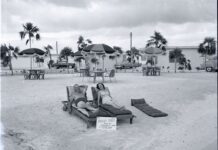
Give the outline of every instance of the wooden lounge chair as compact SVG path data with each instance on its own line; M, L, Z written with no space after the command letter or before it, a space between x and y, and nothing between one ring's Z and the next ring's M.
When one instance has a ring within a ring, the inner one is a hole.
M131 105L135 107L139 110L152 117L163 117L168 116L168 114L161 111L155 108L154 108L148 104L146 102L144 98L139 98L141 99L131 99Z
M93 103L96 103L94 104L100 107L98 108L101 108L106 111L110 113L110 115L117 118L117 120L128 119L130 119L130 124L132 124L133 120L134 116L135 117L130 110L124 109L120 109L116 108L111 105L105 104L103 104L101 98L99 102L98 101L98 89L94 87L91 87L93 98ZM108 89L107 86L106 88Z
M73 86L68 86L66 87L67 91L67 99L69 100L65 101L63 101L61 102L65 105L63 105L63 109L64 111L68 111L71 115L72 113L78 116L82 119L87 123L87 127L88 129L91 125L91 123L95 123L98 116L107 117L112 116L109 113L102 109L98 109L100 110L96 113L94 113L90 111L76 107L73 103L73 105L70 104L71 95L74 93L74 89ZM87 86L85 85L80 85L81 88L84 88L85 92L84 90L85 97L87 97L86 94ZM92 101L88 101L91 103L92 103Z
M114 78L116 81L115 75L115 71L116 73L115 69L112 69L108 75L105 75L106 78L107 76L110 80L111 83L113 81L110 79Z

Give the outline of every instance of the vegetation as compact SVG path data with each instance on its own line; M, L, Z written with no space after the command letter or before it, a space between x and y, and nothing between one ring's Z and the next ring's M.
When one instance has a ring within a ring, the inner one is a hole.
M2 62L1 62L4 67L10 66L9 67L9 68L11 71L11 75L13 75L13 72L12 61L11 61L13 57L17 59L17 54L18 56L19 49L18 47L14 47L10 45L8 46L7 47L5 43L4 45L1 45L1 58Z
M84 37L83 36L79 36L77 43L78 45L78 51L82 51L84 47L85 47L90 44L92 44L92 41L89 39L84 40Z
M162 50L164 53L162 54L165 54L166 50L166 47L165 46L167 45L167 41L165 37L164 39L164 36L159 32L155 31L153 36L150 37L151 39L147 41L146 47L153 46L155 46L157 48L163 49Z
M216 53L216 43L214 38L212 37L206 37L203 42L199 44L198 52L202 54L203 56L204 54L205 61L204 59L205 66L206 68L206 59L207 55L212 55Z
M95 63L95 69L98 63L99 65L99 63L98 59L94 57L94 58L91 59L91 61L94 65Z
M135 58L136 58L138 62L139 60L140 53L139 55L139 50L134 47L133 46L130 52L130 50L126 51L126 53L129 57L127 59L128 61L134 63Z
M60 55L60 59L64 58L66 61L68 66L68 57L71 56L73 57L73 53L71 48L67 47L65 47L61 50ZM69 65L68 67L68 74L69 72Z
M28 37L28 39L26 41L26 46L29 42L30 49L31 47L32 39L35 38L36 40L40 40L40 34L37 32L39 32L39 28L38 27L33 25L32 23L28 22L27 23L23 25L23 29L25 30L19 32L21 39L24 39L27 35Z
M121 54L123 54L123 51L121 47L117 46L113 46L114 51L115 49L116 57L116 65L117 63L117 58L120 57Z
M48 64L49 70L54 62L52 59L51 52L51 50L54 48L50 45L45 46L44 48L46 51L46 55L50 55L49 56L50 59Z
M177 64L178 63L180 62L180 65L182 63L183 65L183 63L185 59L184 60L184 55L182 54L182 50L178 48L175 48L174 50L169 53L169 58L174 60L175 66L175 72L176 74Z
M79 63L79 68L80 70L82 60L84 60L84 57L76 57L78 58L74 59L74 61Z

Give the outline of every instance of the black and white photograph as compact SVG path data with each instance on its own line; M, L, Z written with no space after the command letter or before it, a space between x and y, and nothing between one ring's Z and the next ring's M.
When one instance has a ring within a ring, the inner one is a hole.
M1 21L0 25L1 31L0 37L1 41L0 96L0 114L1 118L0 125L0 150L217 150L217 57L217 0L0 0L0 6Z

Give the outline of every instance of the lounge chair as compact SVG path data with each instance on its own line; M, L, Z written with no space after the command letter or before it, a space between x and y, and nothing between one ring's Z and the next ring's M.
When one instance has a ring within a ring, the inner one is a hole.
M111 105L105 104L103 104L101 98L99 102L98 101L98 89L94 87L91 87L93 98L93 103L101 108L106 111L110 113L111 116L115 117L119 120L124 119L130 119L130 124L132 124L133 120L134 116L135 117L130 110L124 109L120 109L116 108Z
M146 102L144 98L140 98L142 99L131 99L131 105L135 107L139 110L152 117L163 117L168 116L168 114L161 111L152 107L148 104Z
M110 80L111 83L112 80L110 79L114 78L116 81L115 74L115 69L112 69L108 75L105 75L106 78L107 76Z
M74 92L73 86L68 86L66 87L67 91L67 99L69 100L65 101L62 101L63 105L64 103L63 109L64 111L68 111L71 115L73 113L83 119L87 124L87 128L89 128L91 125L91 123L95 123L96 122L96 118L99 116L104 117L109 117L111 116L110 113L109 113L104 110L100 108L99 107L99 111L96 113L94 113L85 109L82 109L75 106L74 104L70 105L70 102L69 104L71 97L71 96ZM87 97L86 94L87 86L85 85L80 85L81 88L84 88L85 91L84 92L85 97ZM92 103L92 101L88 101L91 103Z

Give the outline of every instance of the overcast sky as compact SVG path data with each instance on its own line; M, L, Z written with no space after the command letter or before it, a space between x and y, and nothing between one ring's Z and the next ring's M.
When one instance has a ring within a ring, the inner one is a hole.
M41 36L41 41L34 41L32 47L36 47L41 48L46 45L49 44L55 47L55 42L58 41L59 49L61 49L65 46L70 46L75 52L77 49L77 41L80 34L86 39L89 38L95 43L104 43L113 46L119 46L126 50L130 48L129 35L131 31L133 34L133 45L137 48L145 47L146 42L155 31L159 31L168 41L168 46L198 46L206 36L217 38L217 0L3 0L1 3L1 16L2 23L1 25L2 39L1 43L9 43L22 49L28 48L29 46L25 44L25 40L20 39L18 32L23 30L22 25L27 22L31 22L35 25L39 27Z

